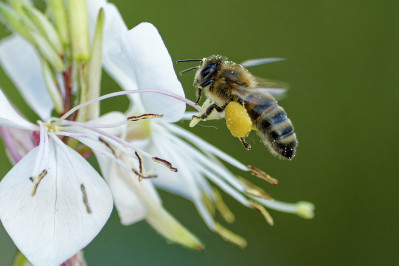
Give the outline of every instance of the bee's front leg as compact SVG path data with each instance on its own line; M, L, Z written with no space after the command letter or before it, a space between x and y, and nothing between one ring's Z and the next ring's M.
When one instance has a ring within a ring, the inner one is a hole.
M202 92L202 87L198 87L196 93L196 98L197 96L195 103L197 106L200 100L201 100Z
M205 81L198 86L200 87L197 87L196 96L197 97L195 103L196 104L198 104L201 99L202 93L203 88L204 88L210 85L210 91L213 85L214 81L213 79L209 79Z
M208 116L215 110L220 113L224 111L227 105L227 103L225 104L221 107L214 103L208 107L204 113L199 116L195 116L194 114L193 118L200 119L202 120L207 119Z

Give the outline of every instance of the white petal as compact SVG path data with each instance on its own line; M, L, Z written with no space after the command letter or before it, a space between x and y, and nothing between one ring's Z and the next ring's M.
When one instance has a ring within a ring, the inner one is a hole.
M170 161L169 154L171 144L168 140L154 130L153 136L152 137L153 141L148 148L150 153L157 157L162 158L169 161L172 165L178 169L178 173L170 171L164 166L158 163L151 161L147 162L146 166L151 169L154 169L157 174L158 174L158 178L154 179L153 181L156 186L171 193L184 197L192 201L193 196L185 183L185 178L191 178L191 175L187 177L181 175L180 168L186 166L190 166L191 162L189 156L185 157L188 159L184 165L176 165L176 162ZM173 145L172 149L180 150L178 152L182 152L181 148Z
M135 191L133 191L121 176L122 169L118 169L118 165L113 161L95 152L98 163L110 189L113 195L114 202L123 225L129 225L146 218L148 212L146 208L139 198L136 195ZM151 180L144 180L139 183L134 180L132 181L137 187L137 189L142 189L156 204L161 204L161 201L153 185ZM131 178L138 180L137 176L131 176Z
M40 60L36 52L30 44L18 35L14 35L4 39L0 43L0 61L5 71L14 83L29 106L44 120L50 118L51 111L53 108L53 103L50 96L47 91L46 86L43 79Z
M130 31L118 34L122 53L127 59L133 72L139 89L157 89L170 92L184 97L184 92L182 87L176 76L171 58L156 28L151 23L141 23ZM178 121L184 113L186 104L171 97L159 94L149 93L142 93L141 97L145 110L147 113L163 114L166 120L171 122Z
M209 228L214 229L214 222L212 217L202 201L202 191L196 179L199 175L191 174L198 169L191 167L192 163L189 156L183 156L176 152L176 149L180 151L179 147L174 146L169 143L166 143L167 140L160 137L153 139L155 148L161 156L171 162L173 166L178 168L178 173L171 173L175 176L170 175L168 168L163 169L159 168L157 172L159 175L157 179L154 179L154 183L158 186L159 184L164 189L171 192L185 197L192 200L201 216L207 224ZM173 184L168 184L169 181Z
M147 217L148 213L146 206L142 203L141 199L136 194L126 183L120 175L120 171L121 171L115 163L113 163L108 178L107 182L114 196L115 205L118 211L119 216L123 225L130 225L143 219ZM142 180L142 182L138 182L138 177L131 175L130 177L136 186L136 189L140 189L145 194L156 204L160 205L161 203L160 199L153 185L151 180Z
M108 153L112 156L112 151L104 143L85 138L79 138L79 140L87 146L92 148L95 154L104 177L113 195L114 202L119 214L119 216L123 225L129 225L144 219L148 214L147 210L141 201L121 176L121 170L114 160L99 153L102 151ZM133 183L137 185L137 189L141 189L145 191L154 202L161 204L161 201L153 185L151 180L144 180L138 184L136 184L133 179ZM89 122L95 124L104 124L126 120L125 116L123 114L116 112L112 112ZM126 129L126 124L121 126L112 128L104 128L103 130L115 136L121 137ZM135 179L139 179L135 176L131 177Z
M2 126L18 128L29 130L37 130L38 128L37 126L29 122L17 113L8 101L1 89L0 90L0 125Z
M63 144L56 143L51 138L47 161L42 164L48 172L39 184L36 194L32 197L33 183L28 179L32 174L33 165L38 153L38 147L33 150L20 161L3 179L0 184L0 212L2 223L18 248L34 265L59 265L83 248L97 235L109 217L112 210L112 196L106 184L90 164L75 151ZM88 202L91 212L89 213L83 200L82 183L85 188Z

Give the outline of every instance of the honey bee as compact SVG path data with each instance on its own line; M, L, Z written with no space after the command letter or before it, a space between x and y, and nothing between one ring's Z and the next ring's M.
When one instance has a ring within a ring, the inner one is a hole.
M262 87L263 83L268 83L257 80L243 65L250 66L276 61L276 59L258 59L239 64L234 63L219 55L215 55L202 59L194 59L180 60L176 62L186 62L199 61L200 65L180 72L181 74L192 70L196 70L195 79L193 84L196 89L196 105L201 99L203 90L211 103L204 112L198 116L193 116L193 119L197 119L206 120L214 111L222 113L231 102L237 102L245 108L252 123L252 128L256 130L263 141L269 148L271 152L283 159L292 159L295 155L297 143L297 138L292 123L283 108L278 105L277 101L272 95L276 95L280 90L276 90L270 89L270 82L265 86L269 88ZM250 145L245 142L245 137L240 137L240 140L246 149L250 149Z

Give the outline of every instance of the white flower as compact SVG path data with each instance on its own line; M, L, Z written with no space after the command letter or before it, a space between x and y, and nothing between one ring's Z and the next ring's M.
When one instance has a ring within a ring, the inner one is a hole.
M153 158L149 154L136 148L117 136L124 136L126 117L119 113L111 113L90 123L76 122L63 120L70 115L70 111L61 118L50 118L50 113L54 106L50 98L41 72L43 61L41 62L36 52L29 43L16 34L0 42L0 62L32 109L40 115L42 121L35 125L22 118L12 107L0 89L0 126L17 128L30 132L40 132L40 144L19 161L3 179L0 184L0 217L6 230L22 253L35 265L57 265L65 261L87 245L99 232L107 220L112 210L112 197L108 187L99 175L82 156L61 141L58 137L74 138L87 145L94 151L120 167L131 177L137 178L136 173L143 174L127 163L137 157L135 150L145 157ZM109 128L102 126L112 120L115 125ZM15 144L11 138L5 144ZM115 155L124 155L124 161ZM17 154L14 159L20 159Z
M224 228L213 218L216 209L227 222L232 222L234 217L222 200L216 188L220 188L244 205L259 210L270 224L272 219L264 207L295 213L307 218L312 216L313 206L307 203L289 204L273 201L267 194L244 179L238 179L220 163L218 158L244 171L248 171L273 183L276 181L257 169L246 166L187 131L171 123L181 119L185 111L185 104L195 105L185 98L183 90L175 74L172 61L159 33L152 24L143 23L132 29L128 30L115 6L103 0L88 0L87 4L91 31L94 35L91 50L85 23L85 2L72 0L69 10L70 20L68 25L65 18L54 19L59 34L48 36L38 33L44 27L54 33L55 29L45 16L31 6L26 6L27 15L32 15L33 30L29 32L9 7L1 3L0 11L9 16L8 20L19 33L36 46L38 53L27 42L16 36L8 38L0 43L0 62L30 106L42 119L35 124L30 123L15 111L0 89L0 126L16 128L30 132L40 132L39 145L34 148L15 165L0 183L0 217L6 230L22 253L35 265L56 265L62 263L88 244L99 232L111 213L113 199L123 224L127 225L144 219L169 240L197 249L203 249L200 241L181 225L163 207L154 185L192 200L208 227L225 238L241 246L246 244L245 240ZM87 105L105 98L130 93L131 105L128 115L138 121L127 124L125 115L115 112L87 122L87 117L97 117L98 105L87 115ZM96 98L99 94L102 25L103 13L97 14L101 6L105 14L105 22L103 35L103 66L126 91ZM95 153L108 186L86 160L74 148L80 144L70 139L75 139L88 147ZM76 84L79 104L71 109L73 88ZM53 108L60 114L69 109L61 118L50 118ZM71 40L67 40L63 26L70 26ZM77 122L65 119L78 110ZM63 91L59 86L59 74L63 74ZM63 43L69 52L64 55L59 43ZM58 1L61 6L66 2ZM26 51L23 57L21 51Z
M22 253L35 265L59 265L88 244L99 232L107 220L112 210L112 196L106 184L101 177L83 157L65 144L57 137L51 122L43 125L40 121L40 144L32 150L17 163L0 182L0 218L6 230ZM11 106L0 89L0 125L32 131L38 131L39 127L22 118Z
M3 67L17 86L22 95L35 111L40 114L43 124L40 129L41 137L40 146L30 153L26 157L30 158L39 157L30 168L31 161L23 160L12 169L19 169L23 167L33 172L26 178L32 177L33 187L29 195L39 193L43 182L54 173L46 168L53 163L54 156L63 152L67 154L74 151L62 143L55 135L74 138L90 147L97 154L103 172L108 173L107 168L117 172L122 177L118 178L105 174L106 179L111 189L115 191L115 203L120 213L126 209L126 224L142 219L146 216L149 223L170 240L181 243L196 249L202 249L202 244L163 209L155 189L150 181L146 180L139 184L137 175L144 176L138 164L137 159L142 156L152 159L151 155L118 138L118 136L124 137L126 118L118 113L109 114L99 119L85 123L63 120L72 113L68 112L60 119L49 117L54 105L49 98L41 72L41 63L37 53L28 42L16 35L7 38L0 43L0 61ZM36 252L48 239L42 239L38 230L32 230L33 226L27 226L21 222L27 218L21 213L21 219L18 223L11 221L14 226L9 229L4 221L10 220L8 211L0 215L7 230L18 247L30 261L36 264L56 264L64 261L73 255L70 250L78 251L90 242L83 243L78 237L75 242L70 244L70 249L66 248L53 257L47 255L44 247L42 252ZM0 112L5 113L0 118L0 125L17 127L37 131L40 127L31 124L17 114L11 107L1 92L6 104L0 105ZM84 185L79 187L79 193L71 189L72 194L77 195L80 203L91 209L90 189ZM73 159L73 163L56 161L63 173L67 173L64 169L75 169L74 164L89 164L79 155L75 156L67 155ZM31 229L36 235L32 238L32 242L23 242L19 239L21 235L17 233L23 225ZM104 219L97 219L104 223L100 227L93 224L93 228L87 231L87 235L90 240L96 235L106 221L108 216ZM110 200L109 193L100 201L93 199L100 204L104 204L104 210L110 212L109 206ZM47 206L57 206L50 198ZM62 219L57 218L57 220L68 220L65 214L61 213ZM55 223L54 219L48 216L46 222ZM13 175L8 175L4 180L14 180ZM64 237L63 232L55 232L59 238ZM20 57L21 51L27 51L26 57ZM111 121L115 124L111 127L103 125ZM4 190L10 189L8 183L4 183ZM128 204L129 208L125 208L120 199ZM38 245L32 246L33 241L38 241ZM85 163L76 161L78 157ZM92 230L97 230L95 234L91 234ZM54 249L62 249L59 245ZM74 207L71 203L71 212ZM18 194L13 193L17 199ZM179 106L184 108L184 103ZM14 122L20 120L19 124ZM102 202L107 201L108 205ZM81 224L83 229L85 224Z
M204 220L211 230L216 231L224 237L240 245L245 245L245 241L222 227L213 217L213 209L217 208L229 223L235 218L222 202L220 195L210 183L212 182L245 206L257 209L264 215L268 222L272 223L270 216L263 206L282 211L294 213L310 218L313 210L312 205L299 205L282 203L272 200L268 195L245 180L239 180L218 161L219 158L243 171L250 171L274 183L274 179L255 168L249 168L231 157L187 131L170 123L181 119L185 110L183 102L162 95L140 94L140 97L131 97L132 103L131 113L136 114L150 113L155 114L162 114L167 119L155 119L142 121L139 125L131 124L126 139L130 141L145 138L143 149L152 154L168 160L172 165L178 169L178 173L165 171L161 165L148 161L144 162L147 169L154 169L158 177L152 180L156 186L192 200ZM88 1L89 17L94 18L100 7L104 9L106 18L105 22L103 54L103 61L104 67L108 72L120 85L124 90L145 89L155 89L167 91L181 96L185 95L176 77L172 62L165 46L155 27L148 23L143 23L128 31L119 13L113 4L102 1ZM142 208L129 204L121 197L119 204L122 208L117 206L123 224L134 223L139 217L129 218L129 207L132 214L138 208L148 216ZM116 186L113 191L124 190L128 195L126 188ZM309 215L303 215L304 206ZM111 171L111 175L116 173Z

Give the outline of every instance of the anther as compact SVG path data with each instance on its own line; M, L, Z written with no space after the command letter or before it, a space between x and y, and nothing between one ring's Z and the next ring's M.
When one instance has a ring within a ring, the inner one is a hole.
M153 114L142 114L144 115L135 116L131 116L127 118L127 120L132 121L137 121L145 119L158 118L163 118L163 115Z
M247 241L243 238L227 229L218 223L215 223L215 231L224 239L242 248L245 248L247 244Z
M251 172L254 175L265 180L270 183L274 185L276 185L278 184L278 180L271 177L259 169L255 167L251 166L247 166L248 168Z
M226 204L223 200L221 194L215 189L213 189L213 194L216 208L220 213L224 220L229 223L233 223L235 219L235 217L231 210L230 210Z
M34 185L33 190L31 196L32 194L32 198L35 195L39 184L47 173L47 170L43 170L35 181L33 177L28 178L33 182L34 182Z
M142 158L138 152L136 151L135 150L135 154L138 160L139 166L139 170L140 174L143 174L143 169Z
M90 213L92 212L88 202L88 199L85 187L82 183L81 186L81 190L83 198L83 202L86 208L87 213L91 214Z
M273 198L267 193L262 189L245 179L239 176L237 176L237 177L242 184L246 187L245 190L247 193L253 196L264 199L269 200L273 200Z
M143 179L145 179L157 178L157 175L145 175L136 170L137 169L132 168L132 170L134 173L135 174L139 177L139 179L140 183Z
M267 210L261 205L255 202L251 201L250 202L250 203L254 209L255 209L262 214L262 215L265 219L269 225L273 226L274 224L273 218L271 216Z
M213 216L215 215L216 208L214 203L213 199L212 199L203 191L201 191L202 197L202 201L205 206L210 214Z
M111 145L111 144L104 140L104 139L100 137L98 138L100 142L101 142L109 148L114 156L116 156L116 153L114 149Z
M152 157L152 159L156 162L160 163L167 167L172 171L174 172L178 172L178 169L174 167L173 167L171 163L165 160L158 157Z

